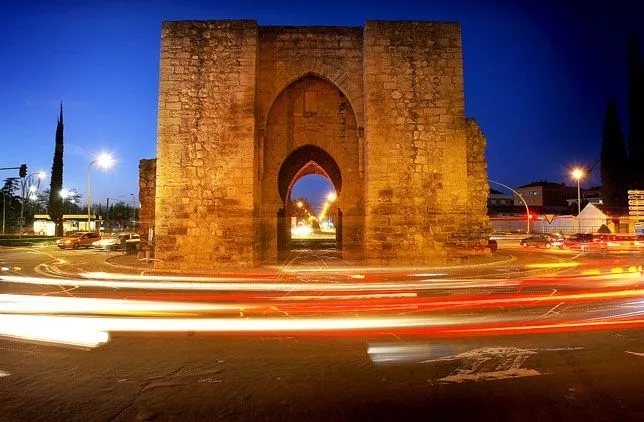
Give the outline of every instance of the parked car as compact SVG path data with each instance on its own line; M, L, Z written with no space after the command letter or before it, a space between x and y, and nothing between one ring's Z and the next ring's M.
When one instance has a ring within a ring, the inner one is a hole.
M119 233L114 233L110 235L110 236L94 242L92 244L95 249L107 251L120 250L125 249L125 245L128 240L140 239L140 235L136 233L126 232Z
M95 241L100 240L100 235L95 232L74 232L56 241L57 246L62 249L78 249L81 247L90 248Z
M564 238L548 233L539 233L530 236L526 238L520 240L520 245L523 247L533 246L538 247L543 247L549 249L553 247L557 247L562 249L564 245Z

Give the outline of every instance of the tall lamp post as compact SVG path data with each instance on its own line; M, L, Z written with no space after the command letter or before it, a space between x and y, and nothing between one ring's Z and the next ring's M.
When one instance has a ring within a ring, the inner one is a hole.
M136 229L136 198L134 194L130 194L132 198L133 210L133 231L137 230Z
M503 187L511 191L519 197L519 198L523 203L526 209L527 227L527 233L529 236L530 232L530 215L529 208L526 201L525 200L521 194L510 187L502 183L498 182L488 179L489 184L490 183L494 183Z
M577 181L578 200L577 202L578 206L577 223L577 232L581 232L580 223L581 202L580 189L580 181L581 179L584 175L584 171L580 168L574 168L571 172L571 177Z
M101 153L98 157L90 162L88 166L88 171L87 194L87 230L90 231L91 221L91 166L95 163L100 167L106 169L112 166L114 161L112 155L105 153Z

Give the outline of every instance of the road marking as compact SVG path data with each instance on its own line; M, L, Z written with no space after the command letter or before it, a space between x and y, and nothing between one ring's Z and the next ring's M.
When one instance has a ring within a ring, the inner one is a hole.
M544 375L535 369L524 368L523 366L527 359L541 351L579 350L579 348L545 349L523 349L511 347L483 347L455 355L424 361L420 363L461 360L461 365L450 374L437 380L444 383L460 383L470 381L483 381Z
M5 377L10 376L10 373L0 370L0 377Z
M629 351L625 351L625 353L631 354L636 356L643 357L644 357L644 353L633 352Z

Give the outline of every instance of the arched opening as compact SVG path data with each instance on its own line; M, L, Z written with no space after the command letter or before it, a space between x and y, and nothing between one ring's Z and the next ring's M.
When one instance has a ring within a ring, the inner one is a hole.
M340 257L342 245L342 211L338 205L341 199L342 179L339 168L331 156L323 150L313 145L306 145L295 150L289 155L280 168L278 179L278 187L283 206L278 210L277 219L278 257L285 259L295 252L322 251L326 256Z
M296 180L291 190L290 199L287 204L288 212L291 216L291 240L304 240L310 238L328 238L332 237L335 241L335 226L332 222L332 216L334 208L330 207L326 197L328 196L332 198L337 195L335 189L331 183L326 177L315 174L309 174Z
M313 75L306 75L289 85L277 97L268 112L265 129L259 133L257 154L260 164L258 168L258 209L260 221L257 233L257 241L261 261L274 262L289 255L293 248L291 231L293 210L288 207L292 205L294 185L309 175L316 175L327 180L332 187L326 194L333 190L337 197L334 208L329 206L325 214L327 227L335 229L333 247L342 257L357 256L363 243L364 211L363 191L364 187L361 147L355 112L345 95L333 84L327 80ZM332 213L330 221L328 212Z

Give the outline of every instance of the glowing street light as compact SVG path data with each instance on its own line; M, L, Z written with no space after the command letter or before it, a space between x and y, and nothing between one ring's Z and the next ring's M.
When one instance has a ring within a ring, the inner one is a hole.
M114 161L113 157L107 153L101 153L98 157L90 162L88 166L88 172L87 195L87 228L89 232L91 217L91 166L95 163L100 167L104 169L110 168L113 165Z
M29 180L35 176L39 179L37 183L39 187L40 181L41 180L47 177L47 174L41 170L41 171L34 173L28 175L22 179L22 197L20 215L19 223L20 225L20 237L23 233L24 223L24 205L25 199L27 192L27 187L29 184ZM35 193L36 187L34 186L29 186L30 195L30 199L33 199L31 193ZM32 190L31 188L35 188Z
M297 203L297 207L300 208L302 208L304 204L303 203L302 201L298 201Z
M336 200L337 198L337 196L335 192L331 192L327 194L327 200L330 202L332 202Z
M578 202L577 200L578 205L577 226L577 231L580 232L580 215L581 209L580 186L580 180L585 176L584 171L580 168L574 168L571 172L571 177L577 181L578 195Z

